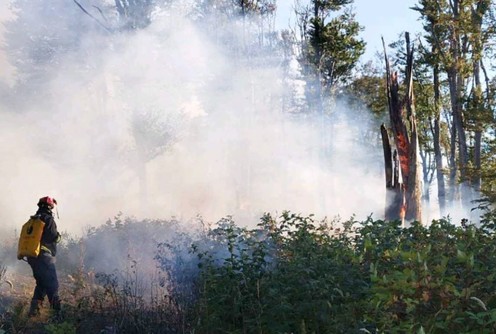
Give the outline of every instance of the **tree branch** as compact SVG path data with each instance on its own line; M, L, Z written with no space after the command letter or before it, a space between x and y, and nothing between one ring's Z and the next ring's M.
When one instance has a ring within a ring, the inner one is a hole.
M86 10L77 0L73 0L76 5L86 14L89 16L94 20L102 27L108 32L112 32L109 28L102 23Z

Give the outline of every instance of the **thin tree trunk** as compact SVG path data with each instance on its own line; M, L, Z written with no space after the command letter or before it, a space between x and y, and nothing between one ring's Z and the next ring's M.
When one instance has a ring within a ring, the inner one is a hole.
M449 179L449 202L453 203L458 197L458 192L456 180L457 179L458 169L456 161L456 144L457 132L455 126L451 123L451 129L450 147L449 166L450 170Z
M474 137L474 163L475 171L472 176L472 184L476 192L480 192L481 182L481 158L482 136L482 127L481 120L477 121ZM482 99L482 87L479 73L480 69L479 62L475 60L474 65L474 82L475 86L474 99L474 104L475 112L480 115L483 111L484 107Z
M451 31L451 35L449 41L452 59L448 68L447 73L448 78L454 131L457 135L454 143L458 148L458 161L459 175L461 186L461 193L462 205L467 208L471 199L471 193L469 192L468 165L469 160L466 133L464 126L464 121L462 101L462 96L465 86L465 81L462 75L462 66L463 56L467 51L466 41L462 43L459 28L460 27L454 26ZM460 10L461 2L458 0L453 0L452 4L453 18L454 22L460 22Z
M444 216L446 213L446 191L445 186L443 161L441 149L440 118L441 106L440 95L439 68L437 64L434 67L433 74L435 113L435 117L432 131L433 135L434 155L435 155L438 198L439 208L441 216ZM433 54L435 51L433 49Z
M409 33L405 34L407 53L407 66L406 70L407 86L407 94L403 103L405 105L407 112L407 121L409 124L409 131L405 132L405 136L409 137L410 147L408 153L408 169L409 173L407 178L406 187L406 213L405 220L410 221L414 220L418 221L422 221L421 202L422 195L421 178L421 173L418 150L419 152L419 145L417 127L415 112L415 99L413 89L413 49L410 44Z
M460 75L456 73L453 70L448 72L448 78L450 89L451 104L452 108L453 126L456 131L457 137L456 135L458 150L458 161L460 168L459 167L461 181L464 182L468 181L467 176L468 152L465 128L464 127L463 111L461 103L462 103L462 96L463 84Z
M430 201L430 193L429 189L431 180L432 178L429 177L429 173L432 166L431 162L431 158L432 158L430 153L422 150L419 150L420 158L422 162L421 165L422 169L423 183L424 184L423 195L422 195L424 203L429 203Z

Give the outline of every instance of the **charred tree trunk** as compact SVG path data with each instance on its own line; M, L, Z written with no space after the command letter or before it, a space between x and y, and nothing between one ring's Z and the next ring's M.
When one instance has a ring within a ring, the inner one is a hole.
M383 123L381 126L381 133L384 152L386 185L386 197L385 220L398 220L398 208L401 208L402 202L402 195L399 180L399 165L397 152L396 150L392 151L389 134L386 127Z
M386 54L385 45L384 47L387 77L387 91L389 111L392 132L393 137L399 164L400 182L394 186L395 192L391 202L386 203L386 212L392 219L400 219L403 223L406 221L421 221L421 190L420 173L418 157L418 135L416 125L413 89L413 78L412 74L413 64L413 51L410 45L409 35L407 32L405 36L407 51L406 80L406 95L400 98L399 89L398 77L396 72L391 74L389 62ZM383 145L386 141L383 134L388 131L382 131L383 135ZM384 145L384 152L388 149L387 145ZM389 135L387 141L389 144ZM396 199L399 195L399 201Z

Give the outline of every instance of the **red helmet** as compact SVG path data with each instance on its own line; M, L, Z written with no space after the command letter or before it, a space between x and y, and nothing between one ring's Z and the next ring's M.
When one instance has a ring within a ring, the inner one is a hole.
M44 205L48 206L51 209L53 209L56 204L57 206L57 200L51 197L47 196L45 197L40 198L37 205L40 207Z

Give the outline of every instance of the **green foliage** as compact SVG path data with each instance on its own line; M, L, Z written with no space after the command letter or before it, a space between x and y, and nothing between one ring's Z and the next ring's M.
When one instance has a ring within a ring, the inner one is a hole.
M352 265L355 260L351 237L324 222L316 224L312 217L303 217L285 212L279 221L275 221L269 214L263 217L258 229L252 230L240 229L230 220L224 222L211 232L217 243L214 252L197 252L201 262L200 267L202 272L200 297L196 312L197 330L203 333L213 333L221 331L236 332L298 332L303 330L309 332L332 332L337 333L358 328L358 321L350 321L350 314L359 313L360 303L368 288L368 278L361 274L361 267ZM335 233L333 238L329 232ZM223 245L225 252L220 249Z
M110 247L119 247L113 254L115 262L127 261L126 270L97 273L91 282L84 274L77 278L73 300L64 292L64 323L43 324L48 333L83 333L116 330L122 333L148 332L153 333L459 333L496 333L496 249L494 220L488 220L479 227L465 224L456 226L446 219L432 221L428 227L414 222L407 228L402 228L400 222L368 219L360 223L354 219L329 221L284 212L279 218L265 214L256 228L239 227L230 216L199 232L181 232L174 223L141 221L140 232L147 236L150 231L167 231L169 238L155 245L155 261L160 271L147 279L142 263L129 255L125 244L109 243ZM7 312L0 313L0 328L10 333L22 332L32 325L26 316L26 301L11 304ZM99 229L100 241L135 235L135 221L117 219ZM83 244L95 237L90 232L84 239L73 244Z
M482 179L485 181L482 184L481 191L484 197L480 204L485 211L486 215L485 220L491 220L496 223L496 171L496 139L492 138L484 147L482 153L482 159L484 162L482 166L481 173Z
M358 110L362 110L367 107L374 115L379 117L387 114L386 78L383 70L371 62L368 62L357 69L358 76L351 81L346 87L344 91L347 95L347 100L348 104Z
M429 228L414 222L410 228L401 228L400 222L374 221L370 219L361 223L350 220L338 229L338 223L317 222L312 218L285 213L277 220L266 214L257 229L249 230L237 227L231 220L226 220L210 233L215 244L202 251L198 244L194 249L200 260L199 297L193 316L195 330L200 333L227 332L231 333L252 332L287 333L291 332L346 333L359 331L397 333L411 332L426 333L493 333L496 329L496 276L493 272L496 262L493 229L470 226L456 227L447 220L433 221Z
M353 0L328 0L324 1L311 1L310 5L299 14L299 23L302 37L301 46L302 56L300 61L307 76L309 94L319 99L325 96L333 96L335 89L339 83L346 82L359 59L365 50L365 42L358 36L362 28L356 20L351 8L344 8L344 6L352 4ZM329 19L330 15L338 13L335 17Z
M491 165L491 158L494 154L485 155L485 151L495 136L489 131L494 125L494 86L490 82L492 74L488 74L484 64L492 61L494 50L492 42L495 36L494 1L488 0L449 1L429 0L420 0L412 9L418 12L423 23L424 33L423 39L427 45L420 48L422 54L421 65L436 74L438 80L425 78L424 83L419 83L415 90L420 131L424 122L424 131L429 129L426 117L429 117L429 106L433 106L438 118L444 118L445 126L457 129L443 139L451 145L445 146L443 154L449 157L450 183L454 185L456 176L463 182L467 182L483 195L489 204L495 204L494 199L486 193L488 189L492 189L494 169ZM429 87L434 87L437 93L434 103L430 103L432 94ZM440 113L441 107L450 114L448 118ZM463 198L462 193L462 199L467 207L469 199ZM430 139L424 137L419 140L426 142ZM457 150L460 156L454 156ZM452 197L455 191L452 186Z
M367 312L370 321L374 321L380 331L399 332L418 330L421 326L428 332L438 333L449 332L494 332L494 323L486 321L488 316L478 297L488 300L493 294L489 287L494 285L494 274L491 274L495 259L490 241L492 237L489 233L471 226L466 228L453 226L447 220L434 221L428 229L416 223L407 229L373 229L380 233L378 240L394 240L383 244L369 243L369 232L365 236L365 256L373 260L370 264L370 272L373 283ZM477 316L486 319L482 322Z
M76 334L76 328L74 324L70 322L64 322L60 323L48 324L45 328L48 334Z

